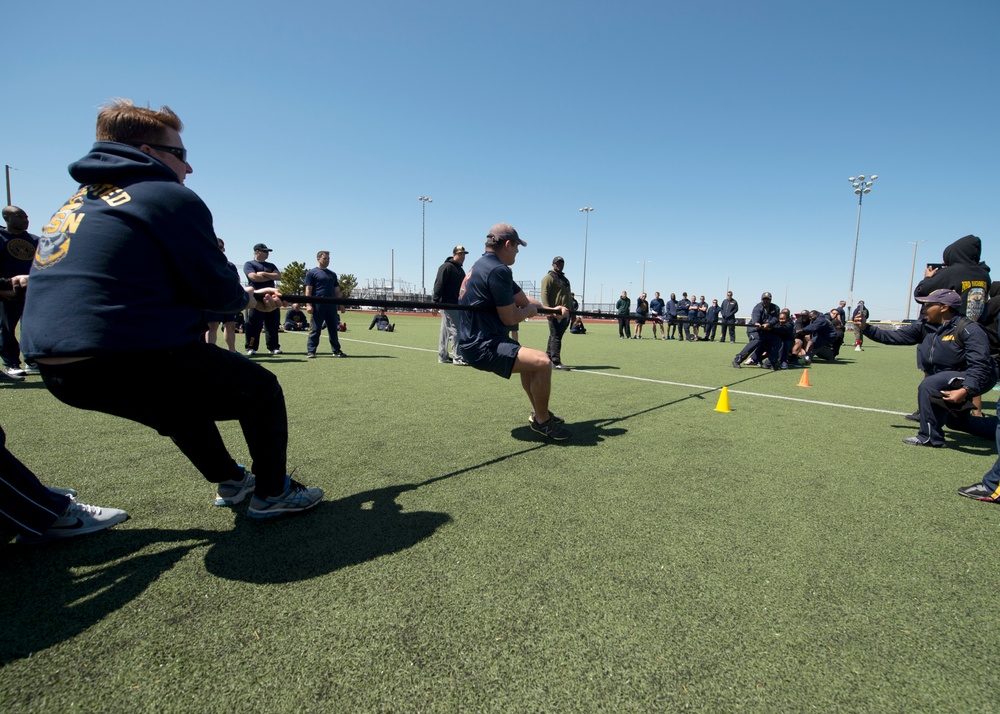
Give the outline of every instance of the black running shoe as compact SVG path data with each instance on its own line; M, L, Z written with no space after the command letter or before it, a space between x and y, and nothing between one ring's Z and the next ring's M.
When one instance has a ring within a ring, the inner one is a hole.
M569 439L573 434L565 428L563 424L557 424L551 418L547 422L541 423L533 420L530 424L530 428L534 431L556 441L561 441Z

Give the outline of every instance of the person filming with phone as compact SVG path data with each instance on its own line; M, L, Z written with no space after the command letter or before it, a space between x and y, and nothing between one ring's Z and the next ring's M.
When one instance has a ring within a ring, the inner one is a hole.
M963 314L962 295L952 290L940 289L915 299L924 306L926 321L908 324L897 330L883 330L867 324L865 316L856 314L855 321L865 336L879 343L890 345L919 345L918 350L922 368L927 375L918 388L918 408L920 427L916 436L906 438L902 441L909 445L941 448L946 446L942 427L950 413L966 413L973 408L972 398L990 390L998 380L997 366L990 354L989 338L980 325Z

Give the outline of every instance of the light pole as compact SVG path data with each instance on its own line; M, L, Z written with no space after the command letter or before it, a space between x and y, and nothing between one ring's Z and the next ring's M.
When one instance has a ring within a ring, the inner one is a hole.
M581 298L580 302L582 311L586 309L586 277L587 255L587 249L589 233L589 214L595 209L592 207L584 207L577 210L585 213L585 242L583 268L583 277Z
M637 263L641 263L643 267L642 268L642 272L641 293L645 293L645 289L644 285L646 268L646 264L652 262L651 260L643 260L641 261L636 261Z
M922 240L918 241L908 242L914 246L913 257L911 264L910 283L908 288L905 320L909 320L910 316L910 307L912 300L913 278L915 267L917 248L920 243L926 242L926 240Z
M859 203L856 232L848 297L848 304L849 308L853 309L853 292L860 225L861 211L863 196L871 192L871 188L878 175L872 174L869 178L860 173L857 177L850 177L849 180L852 184L855 194L859 196Z
M434 201L430 197L421 196L417 199L422 202L422 258L421 281L422 296L426 296L425 283L425 226L426 204Z

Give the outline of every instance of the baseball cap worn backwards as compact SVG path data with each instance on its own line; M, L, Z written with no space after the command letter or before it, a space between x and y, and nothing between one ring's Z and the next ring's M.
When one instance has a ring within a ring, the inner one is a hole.
M527 246L526 242L520 238L516 230L508 224L504 223L498 223L491 228L487 236L487 243L494 245L501 244L509 240L517 243L523 246Z
M914 298L919 303L938 303L955 310L960 311L962 307L962 297L955 291L947 289L940 289L934 291L927 296Z
M259 243L254 246L254 251L272 252L272 249L268 248L265 243Z

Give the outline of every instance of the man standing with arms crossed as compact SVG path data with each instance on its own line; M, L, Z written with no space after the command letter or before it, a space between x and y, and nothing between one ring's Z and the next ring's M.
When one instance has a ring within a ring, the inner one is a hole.
M541 289L541 304L546 307L565 307L568 311L572 305L573 299L569 281L563 272L564 260L561 256L556 256L552 263L552 268L542 280ZM549 357L554 369L568 371L572 368L561 364L561 351L562 339L569 325L569 318L552 315L548 315L549 337L546 353Z
M312 322L307 342L307 358L315 358L322 331L326 324L333 357L345 358L346 354L342 352L339 340L340 313L344 310L335 304L307 304L306 309L312 316ZM307 272L304 281L305 296L342 298L342 294L337 274L328 268L330 261L330 251L318 251L317 256L318 266Z
M157 111L135 106L128 100L117 100L100 111L97 122L97 141L88 155L70 166L70 174L81 186L44 227L31 272L22 333L25 355L36 360L46 387L59 400L73 407L115 415L147 426L170 438L205 478L217 486L215 506L232 506L253 494L247 514L252 518L269 518L309 510L322 500L322 489L304 487L286 474L288 429L285 402L278 380L270 371L241 356L204 343L204 312L234 313L248 308L270 313L280 307L280 296L271 288L260 299L234 279L216 242L211 212L201 199L182 184L192 169L180 136L181 120L166 106ZM251 474L229 455L215 422L238 419L253 463ZM168 374L184 375L178 379L163 379ZM58 443L58 430L48 438Z
M272 356L281 354L278 334L280 322L280 315L278 311L265 312L251 309L245 328L246 337L245 341L246 355L251 356L259 352L259 341L262 327L266 335L266 345ZM264 288L275 288L275 281L280 280L281 275L276 266L268 261L271 250L263 243L259 243L254 246L254 259L245 263L243 270L254 290L260 290Z
M727 297L723 301L721 306L721 333L718 341L722 343L726 341L726 333L728 328L730 343L735 343L735 334L736 316L739 309L738 302L734 299L732 291L727 291Z
M484 256L477 261L467 275L461 288L459 301L462 305L492 308L486 311L462 311L459 326L459 349L465 360L474 368L491 372L507 379L514 373L518 373L533 410L528 419L532 430L554 440L567 440L573 435L564 426L564 420L549 412L552 362L544 352L524 347L509 337L510 330L524 320L536 315L541 304L530 298L514 283L510 266L514 263L520 246L527 246L512 226L500 222L492 227L487 236ZM560 318L567 319L569 314L565 306L555 308Z
M452 256L446 259L438 270L433 289L433 302L453 305L458 303L459 291L465 276L464 263L465 257L468 253L464 246L458 245L453 250ZM457 337L459 310L441 310L441 327L439 341L439 362L444 364L453 363L461 366L466 364L457 351ZM449 356L449 340L454 356Z

